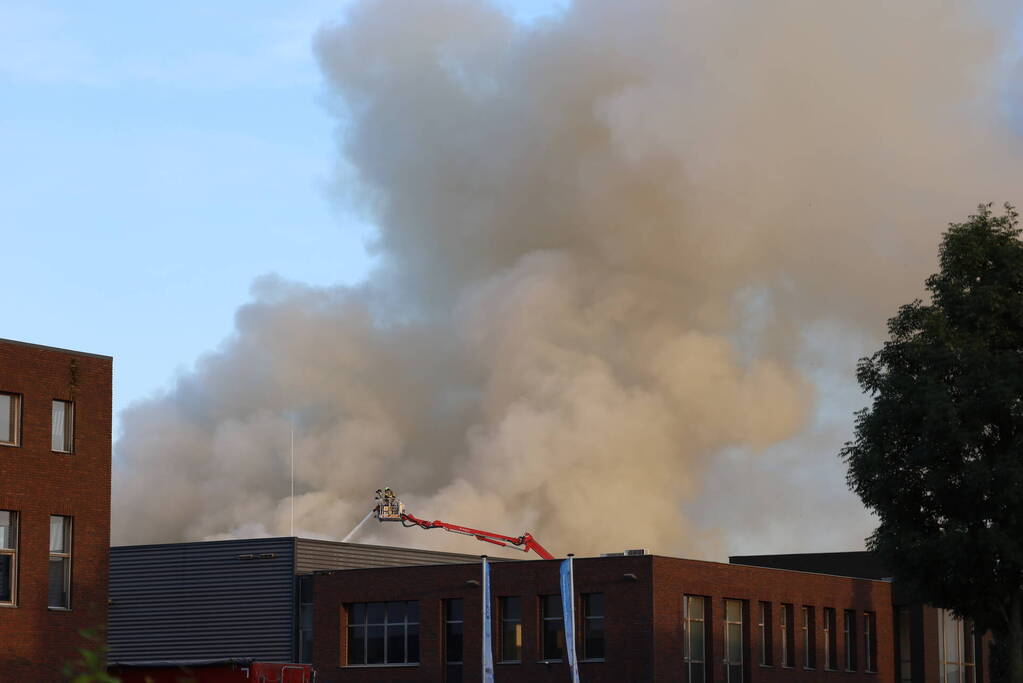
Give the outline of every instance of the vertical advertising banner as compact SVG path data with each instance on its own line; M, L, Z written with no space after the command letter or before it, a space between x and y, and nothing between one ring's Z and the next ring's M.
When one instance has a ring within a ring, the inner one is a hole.
M483 594L482 625L482 683L494 683L493 643L492 638L492 603L490 581L490 569L487 557L482 556L482 590Z
M573 559L570 555L566 560L562 561L560 581L564 622L565 650L565 660L569 666L572 683L580 683L576 650L575 619L574 583L573 568Z

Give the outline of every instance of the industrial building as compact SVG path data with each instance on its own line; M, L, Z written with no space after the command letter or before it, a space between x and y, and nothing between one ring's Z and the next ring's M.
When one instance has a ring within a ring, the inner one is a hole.
M155 661L192 662L203 660L244 660L310 663L314 634L312 617L313 595L312 573L317 570L460 563L473 560L476 556L290 537L124 546L110 548L109 660L115 664L137 665Z
M77 657L76 647L88 644L79 633L84 630L95 631L99 640L91 645L99 648L107 616L107 564L110 529L112 361L110 357L0 339L0 644L0 680L40 683L61 680L60 667Z
M704 682L727 683L795 683L817 681L894 683L896 671L895 631L891 581L645 555L575 559L576 646L582 681L589 683ZM315 638L313 660L319 683L421 682L472 683L481 681L482 621L481 566L478 562L451 566L401 567L317 572L315 579ZM498 564L491 566L495 679L498 683L568 681L557 561L541 560Z

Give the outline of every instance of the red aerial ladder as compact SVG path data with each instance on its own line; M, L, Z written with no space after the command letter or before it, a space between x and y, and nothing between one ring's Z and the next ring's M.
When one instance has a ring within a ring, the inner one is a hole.
M418 526L423 529L442 529L449 532L472 536L481 541L526 552L533 551L543 559L554 559L553 555L549 552L528 533L515 537L470 528L437 520L429 521L418 518L405 511L405 506L389 487L376 490L377 505L372 512L379 522L401 522L404 527Z

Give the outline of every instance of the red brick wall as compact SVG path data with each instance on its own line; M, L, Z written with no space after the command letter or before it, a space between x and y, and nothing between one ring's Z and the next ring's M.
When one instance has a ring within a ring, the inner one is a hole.
M691 593L711 597L714 647L718 663L712 671L714 682L725 682L721 655L723 644L723 598L747 599L753 611L759 599L817 606L817 630L822 630L821 606L832 606L839 610L850 608L877 612L879 674L823 672L823 634L818 634L818 670L760 668L754 658L747 670L747 681L837 681L887 683L893 682L891 586L885 583L648 556L577 559L575 565L576 593L605 593L606 662L581 663L581 678L588 683L616 683L684 681L682 654L681 595ZM480 682L480 587L465 584L481 575L478 564L342 571L316 576L314 661L320 682L442 681L442 599L461 597L465 602L465 683ZM344 603L418 599L420 606L420 662L419 666L375 668L342 668L346 660ZM541 664L538 595L558 594L558 561L533 561L492 565L493 597L503 596L522 596L524 649L521 664L496 664L497 683L568 681L565 664Z
M16 510L19 516L17 606L0 608L0 680L42 682L60 680L60 665L76 656L75 647L83 642L77 633L85 628L102 632L106 624L107 608L110 510L112 359L0 340L0 391L22 394L20 447L0 446L0 509ZM73 516L71 610L61 611L47 609L49 516L53 514ZM56 453L50 450L51 400L73 400L75 405L74 454Z
M893 617L890 583L780 570L659 557L654 557L654 618L656 625L655 668L658 681L683 681L682 599L685 594L709 597L710 617L707 627L711 636L710 681L726 682L724 663L724 599L747 600L748 612L744 620L750 645L746 660L747 681L770 683L806 683L818 681L893 683L895 671ZM844 609L856 609L857 615L858 664L856 673L824 671L823 607L832 607L836 609L837 645L839 669L845 669L842 631ZM758 617L760 600L772 603L773 649L773 667L760 666ZM783 602L794 605L795 668L781 667L780 616ZM813 670L804 670L801 611L803 605L814 607L815 623L816 665ZM877 673L866 673L862 615L866 611L875 611L877 628Z

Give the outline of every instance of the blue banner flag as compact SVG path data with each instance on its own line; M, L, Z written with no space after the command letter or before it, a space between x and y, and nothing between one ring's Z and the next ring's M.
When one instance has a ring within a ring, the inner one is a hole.
M565 660L569 666L572 683L579 683L578 665L576 652L574 582L573 569L573 558L571 557L561 562L560 579L564 625L565 647Z
M490 583L490 568L486 556L482 557L482 587L483 599L482 622L482 683L494 683L494 673L492 631L492 603Z

